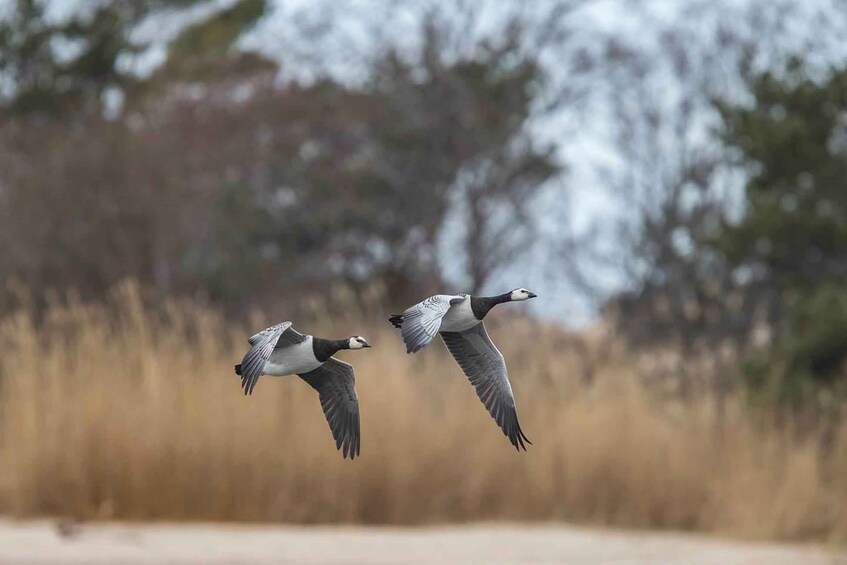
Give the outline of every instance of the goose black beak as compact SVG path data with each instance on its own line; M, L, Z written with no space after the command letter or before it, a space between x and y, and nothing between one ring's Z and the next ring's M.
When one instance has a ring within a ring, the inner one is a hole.
M363 348L369 348L373 347L371 345L366 343L367 344L363 344Z
M530 292L528 295L529 298L533 298L537 297L537 294Z

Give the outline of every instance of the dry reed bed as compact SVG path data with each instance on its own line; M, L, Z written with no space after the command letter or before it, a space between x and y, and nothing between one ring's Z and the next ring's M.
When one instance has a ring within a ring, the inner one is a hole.
M693 404L660 399L640 386L625 358L612 354L601 365L591 388L580 385L580 359L564 345L562 334L521 321L512 340L496 325L491 331L508 358L523 427L534 442L528 453L517 454L495 427L459 371L439 345L407 357L389 325L375 318L362 327L349 320L321 327L319 332L338 337L362 332L376 345L372 350L341 354L356 365L363 426L362 458L344 462L334 448L313 391L298 379L261 379L253 398L242 397L232 366L243 354L245 333L273 320L256 320L254 328L229 328L215 311L192 302L176 302L148 311L132 287L123 287L108 305L54 306L37 327L26 311L0 321L0 400L2 427L0 454L0 509L18 515L69 515L87 518L239 520L303 523L328 522L409 524L472 520L562 520L626 526L699 530L753 538L847 540L847 435L840 434L834 450L824 451L817 439L794 440L789 426L779 429L754 425L738 400L730 400L721 434L708 398Z

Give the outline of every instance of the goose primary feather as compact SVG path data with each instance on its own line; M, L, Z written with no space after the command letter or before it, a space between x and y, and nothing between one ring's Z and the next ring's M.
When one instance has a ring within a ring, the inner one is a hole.
M408 353L415 353L424 347L438 334L473 386L482 403L514 447L519 451L531 443L522 430L518 420L514 397L504 358L490 338L484 325L483 320L493 307L506 302L519 301L535 298L535 294L522 288L504 294L490 297L476 297L465 294L449 295L445 294L432 296L409 308L402 314L392 316L389 321L400 330Z
M343 349L359 349L371 347L365 338L357 335L343 340L330 340L302 334L293 329L291 322L282 322L266 329L248 338L251 348L244 356L241 363L235 366L235 373L241 377L241 384L245 395L251 395L261 375L275 376L298 375L318 392L320 403L336 444L336 448L342 452L343 457L353 459L360 454L360 429L359 406L355 385L354 369L351 365L334 358L334 354Z

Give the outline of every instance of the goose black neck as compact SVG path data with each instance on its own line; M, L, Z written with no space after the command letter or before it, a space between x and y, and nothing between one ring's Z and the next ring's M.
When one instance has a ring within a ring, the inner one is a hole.
M505 293L505 294L489 297L471 297L471 306L475 319L482 320L494 306L511 301L511 293Z
M340 350L349 348L349 344L348 340L331 340L315 337L313 339L313 352L317 360L323 363Z

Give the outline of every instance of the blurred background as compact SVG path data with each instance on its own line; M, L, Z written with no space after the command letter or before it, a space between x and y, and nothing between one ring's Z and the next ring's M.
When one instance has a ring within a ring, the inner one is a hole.
M490 520L567 522L711 532L749 538L847 542L847 4L840 0L538 0L346 0L0 0L0 512L12 515L113 519L220 520L296 523L423 524ZM386 316L437 291L498 294L522 285L541 297L493 312L490 329L508 361L523 427L535 445L517 455L482 408L462 374L440 345L409 358ZM313 391L302 382L263 379L252 398L243 398L232 369L246 348L245 336L287 318L305 332L332 337L365 334L376 349L353 356L362 411L362 458L352 463L337 455Z

